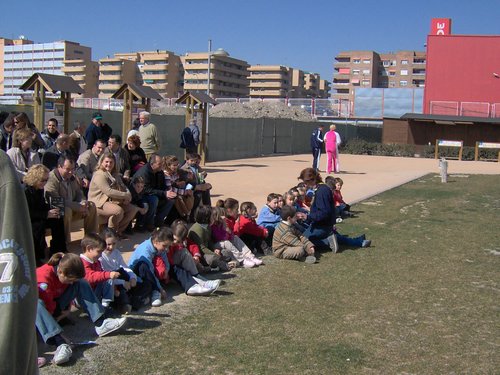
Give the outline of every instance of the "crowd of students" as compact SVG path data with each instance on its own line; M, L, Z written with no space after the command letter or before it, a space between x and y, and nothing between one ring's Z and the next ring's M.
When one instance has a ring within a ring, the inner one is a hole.
M162 156L150 149L148 160L140 147L141 141L137 134L129 135L125 148L121 148L121 138L102 126L99 112L92 118L100 132L86 149L78 151L78 157L68 155L65 135L57 133L57 125L50 122L41 142L51 143L55 150L46 152L59 156L49 164L24 158L32 153L33 141L39 138L30 127L20 128L2 144L7 145L13 136L23 160L13 160L25 189L31 220L38 264L37 273L39 296L36 327L44 342L56 347L53 362L58 365L68 362L72 354L71 341L63 336L59 322L67 317L73 308L83 309L94 324L97 336L104 336L120 329L126 322L127 314L149 306L156 308L165 303L167 283L175 280L189 297L212 295L219 287L222 280L205 277L210 273L227 272L239 267L252 268L263 265L262 256L272 255L277 258L316 263L319 251L337 251L342 243L351 247L368 247L372 243L363 235L352 237L344 236L337 231L336 224L353 215L341 194L343 180L328 176L324 182L316 168L303 169L298 178L301 182L282 194L270 193L264 206L259 210L253 202L245 201L240 204L235 198L220 199L212 207L211 194L212 185L206 181L207 174L200 166L200 156L193 150L186 154L186 160L181 164L175 155ZM85 219L85 235L81 242L81 255L66 253L70 238L69 217L78 216ZM150 233L149 237L135 248L127 263L115 245L133 231ZM52 239L49 253L45 243L45 228L51 228ZM64 195L61 208L54 207L50 200ZM97 235L99 226L105 228ZM40 366L46 361L40 357ZM104 132L109 139L102 139Z

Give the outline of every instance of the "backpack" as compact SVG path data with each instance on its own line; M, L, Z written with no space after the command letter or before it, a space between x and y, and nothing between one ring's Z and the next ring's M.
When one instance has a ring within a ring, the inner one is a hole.
M180 147L183 148L191 148L196 147L196 146L192 132L190 128L189 127L185 127L182 132L180 138L181 136L181 140Z

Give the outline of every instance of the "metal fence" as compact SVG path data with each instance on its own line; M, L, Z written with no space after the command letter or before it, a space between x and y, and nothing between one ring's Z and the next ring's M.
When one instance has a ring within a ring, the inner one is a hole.
M474 102L445 101L444 101L430 101L430 114L441 115L464 116L491 118L500 118L500 103Z

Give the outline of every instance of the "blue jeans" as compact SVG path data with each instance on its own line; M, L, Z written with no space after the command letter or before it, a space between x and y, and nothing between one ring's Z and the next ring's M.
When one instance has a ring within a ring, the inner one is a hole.
M328 237L333 234L333 226L318 226L313 223L303 232L304 236L310 240L314 245L315 247L324 248L331 248L328 241Z
M104 313L104 309L92 290L88 282L84 279L80 279L67 287L67 288L63 293L56 301L61 311L67 310L72 300L76 298L81 307L83 308L93 322L97 321ZM62 329L51 314L47 310L43 301L39 298L35 325L45 343L50 338L62 332Z
M360 236L352 238L338 233L337 231L336 233L336 237L339 245L342 244L349 246L356 247L362 247L362 243L365 238L364 236Z
M178 266L174 265L171 269L172 275L179 283L186 293L193 285L197 284L193 277L189 272L182 268Z
M101 301L102 302L113 302L114 298L114 291L113 280L107 280L105 281L99 282L96 286L94 290L94 294L96 295L97 299Z

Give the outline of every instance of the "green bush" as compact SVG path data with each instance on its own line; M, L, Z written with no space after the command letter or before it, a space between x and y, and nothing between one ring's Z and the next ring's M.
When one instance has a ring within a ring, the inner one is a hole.
M413 157L415 153L415 146L411 145L389 144L384 144L372 142L368 142L361 139L356 138L348 141L342 150L342 152L350 154L363 155L391 156L398 156Z

